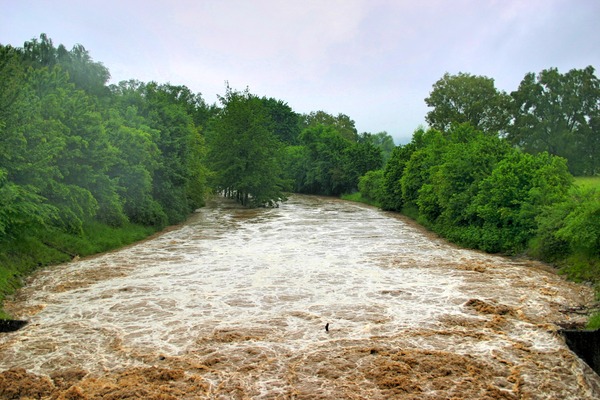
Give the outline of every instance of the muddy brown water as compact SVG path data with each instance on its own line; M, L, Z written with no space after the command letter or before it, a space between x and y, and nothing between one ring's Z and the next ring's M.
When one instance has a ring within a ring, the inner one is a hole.
M35 274L21 291L4 306L17 317L31 320L23 330L0 335L0 398L185 398L404 399L599 399L600 381L597 375L570 351L557 331L560 324L581 323L583 318L566 310L593 301L590 288L568 282L540 264L458 249L399 216L354 203L328 198L294 195L279 208L249 210L217 198L180 228L119 251L50 268Z

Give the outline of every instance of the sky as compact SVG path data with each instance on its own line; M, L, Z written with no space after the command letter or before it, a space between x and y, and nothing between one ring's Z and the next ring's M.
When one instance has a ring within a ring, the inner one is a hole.
M387 131L399 145L407 143L418 126L426 126L425 117L429 110L425 103L434 83L446 73L455 74L461 72L493 78L498 89L509 93L517 88L525 74L555 67L561 72L593 66L598 77L600 65L600 0L196 0L0 0L0 44L22 47L24 42L45 33L57 47L61 43L70 50L75 44L83 44L94 60L103 63L111 73L111 83L132 79L186 86L212 104L225 93L226 81L234 89L285 101L295 112L304 113L321 110L334 115L342 113L354 120L358 133Z

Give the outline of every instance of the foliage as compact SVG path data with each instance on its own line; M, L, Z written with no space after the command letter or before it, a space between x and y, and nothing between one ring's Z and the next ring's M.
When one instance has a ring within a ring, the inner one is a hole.
M488 177L481 182L478 193L475 197L471 206L483 222L482 226L492 237L484 250L493 251L509 251L513 252L524 250L528 242L535 234L537 227L536 219L544 210L563 200L571 184L572 179L567 169L565 160L542 153L535 156L513 150L504 160L500 161Z
M430 126L441 131L448 131L452 124L470 123L476 129L494 134L506 130L509 119L509 97L505 92L500 92L495 88L493 79L482 76L476 76L466 73L460 73L454 76L447 73L435 83L429 96L425 100L426 104L434 109L427 114L426 119Z
M169 223L177 223L186 218L189 213L203 205L206 188L206 177L207 173L202 163L205 151L200 129L194 122L194 116L190 110L194 111L198 107L203 107L204 103L189 91L185 86L161 85L152 82L142 87L145 102L144 107L140 108L141 114L146 117L152 128L157 129L160 133L155 141L160 153L159 162L153 174L153 196L165 212Z
M422 223L458 243L488 251L513 253L524 250L536 233L538 215L564 199L572 179L567 170L565 160L544 153L535 156L512 149L505 140L474 129L471 124L453 125L446 134L433 129L416 131L411 142L395 149L383 172L381 179L362 178L371 185L364 185L361 189L362 196L369 197L368 193L380 193L382 208L415 212L414 216ZM380 186L373 189L374 181Z
M589 66L583 70L573 69L563 75L553 68L541 71L537 76L532 73L527 73L516 91L511 93L514 123L510 126L508 138L514 144L531 153L548 152L568 159L570 171L576 175L593 175L598 173L600 152L600 81L595 75L594 67Z
M536 256L551 261L557 261L575 254L591 258L600 258L600 190L595 188L574 186L569 192L567 197L542 213L538 219L538 233L532 247L532 253Z
M383 187L384 171L381 169L369 171L361 177L359 181L358 188L362 196L368 200L372 204L381 205L382 201L384 197Z
M404 146L397 146L392 152L389 159L384 168L382 184L382 194L381 207L385 210L399 211L403 209L404 203L402 195L401 179L405 168L413 153L417 149L416 138L425 132L420 130L415 133L412 142Z
M333 126L320 124L304 129L299 137L302 144L307 150L308 158L306 162L305 180L301 188L301 192L317 194L336 195L350 191L350 183L344 173L344 152L351 146L352 142L342 136Z
M363 137L366 137L373 145L381 150L381 153L384 166L390 158L395 147L394 141L392 137L387 132L383 131L375 134L369 134L363 133Z
M316 111L302 116L301 125L302 130L320 125L329 126L339 133L342 137L352 142L357 141L358 135L357 131L355 127L355 122L348 116L341 113L336 116L334 116L323 111Z
M587 329L592 330L600 329L600 313L597 313L593 315L589 320L586 327Z
M298 144L298 138L300 131L300 125L301 119L300 115L294 112L288 104L281 100L277 100L273 98L268 98L264 97L260 99L266 109L266 112L272 122L273 133L278 137L280 141L287 145L294 145Z
M303 181L299 186L300 192L315 194L334 195L353 192L357 189L359 178L369 171L381 168L382 164L381 150L370 141L368 135L355 136L356 141L351 141L336 129L335 124L328 125L316 124L303 130L300 135L300 143L305 149L306 158L302 164L303 172L297 174L303 176Z
M3 250L0 268L0 292L18 284L18 277L34 267L67 260L70 254L89 254L131 242L132 238L120 238L119 232L136 231L135 238L140 238L167 224L181 222L194 209L202 205L207 191L207 170L204 165L205 149L201 128L215 112L185 86L146 84L133 81L110 87L106 86L110 73L101 63L94 62L83 46L77 44L70 52L61 45L56 48L45 34L33 39L20 48L0 45L0 198L0 246ZM134 229L132 223L141 225Z
M283 191L289 186L282 169L283 157L283 145L274 132L274 122L271 117L272 109L267 107L264 101L246 91L242 92L234 91L227 86L227 92L221 99L222 109L211 126L208 136L210 153L208 159L214 172L214 186L219 190L234 196L244 205L262 206L273 205L285 199Z
M593 177L576 177L575 180L576 185L582 188L595 188L600 191L600 176L595 176Z

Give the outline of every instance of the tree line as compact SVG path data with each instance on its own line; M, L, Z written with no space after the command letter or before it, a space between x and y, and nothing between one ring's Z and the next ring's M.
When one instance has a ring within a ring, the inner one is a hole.
M432 128L444 131L450 129L452 124L469 123L476 129L505 138L510 145L532 154L546 152L566 159L570 172L576 176L592 176L600 174L600 82L592 65L582 69L574 69L562 74L555 68L546 69L537 74L527 73L516 90L508 94L495 88L493 79L464 73L454 75L446 74L433 85L433 90L425 100L432 109L425 118Z
M274 206L292 192L335 196L358 191L387 209L406 212L456 242L494 252L518 252L528 247L534 238L538 238L538 252L556 255L568 247L599 249L600 227L583 224L584 215L596 215L597 194L573 194L572 175L597 175L600 144L600 85L592 66L562 74L555 69L526 74L518 88L509 94L496 89L492 78L462 73L442 76L425 100L432 110L425 116L430 128L416 130L410 143L396 147L389 133L358 133L350 116L317 111L306 114L295 113L286 102L227 87L217 103L211 104L185 86L132 80L109 85L110 73L102 63L94 61L87 50L79 44L68 50L43 34L18 48L0 44L0 245L13 243L27 237L43 236L49 245L48 231L84 235L95 223L117 228L137 224L157 229L182 221L193 210L202 206L208 193L221 193L249 206Z
M97 223L118 227L133 223L159 228L182 221L193 210L202 206L207 193L218 192L237 198L244 205L254 206L275 205L290 191L335 195L356 189L358 178L369 170L381 168L385 154L390 155L394 145L391 136L384 132L375 135L357 133L353 121L345 114L333 115L320 111L304 115L294 112L284 101L251 94L248 89L240 91L227 87L217 104L211 104L185 86L131 80L109 85L110 73L102 63L94 61L86 49L79 44L68 50L43 34L18 48L0 44L0 221L0 242L9 242L28 235L56 231L82 235L90 224Z

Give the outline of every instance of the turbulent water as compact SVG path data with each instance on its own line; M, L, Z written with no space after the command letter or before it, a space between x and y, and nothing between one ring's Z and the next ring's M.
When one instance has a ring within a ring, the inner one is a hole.
M218 198L179 228L120 251L39 271L6 307L16 316L31 320L21 331L0 335L0 395L5 397L124 398L340 398L361 399L408 398L431 399L462 398L592 399L600 396L599 377L571 352L557 331L560 324L581 322L580 317L567 311L592 300L591 289L565 281L540 265L459 249L423 231L398 215L382 212L370 207L328 198L295 196L276 209L244 209Z

